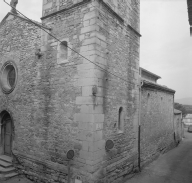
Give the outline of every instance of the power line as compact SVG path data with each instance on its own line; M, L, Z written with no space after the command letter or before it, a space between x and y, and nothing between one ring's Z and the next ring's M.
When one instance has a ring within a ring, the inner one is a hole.
M86 59L86 60L100 68L100 69L106 73L108 73L126 82L130 84L135 84L133 83L132 83L129 81L111 72L106 70L106 69L103 68L99 65L90 60L81 54L79 53L78 52L67 45L64 45L68 48L79 55L83 58ZM24 17L28 20L33 24L38 27L45 32L55 39L62 44L62 41L61 41L56 37L49 32L42 26L33 21L18 10L14 7L12 6L4 0L4 1L7 5L11 7Z

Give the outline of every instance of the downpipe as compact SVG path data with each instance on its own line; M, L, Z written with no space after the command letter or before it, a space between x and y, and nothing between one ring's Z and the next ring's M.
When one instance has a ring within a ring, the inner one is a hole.
M141 93L141 89L143 85L143 81L141 79L141 74L140 72L139 91L139 115L138 119L139 117L138 122L138 168L140 173L141 171L141 146L140 148L141 144L141 100L142 98Z

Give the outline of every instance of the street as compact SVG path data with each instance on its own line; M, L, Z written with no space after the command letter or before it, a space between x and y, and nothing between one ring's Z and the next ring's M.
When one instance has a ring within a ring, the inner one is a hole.
M126 181L125 183L191 183L192 181L192 133L188 133L186 128L185 131L185 137L181 143L180 142L179 146L168 152L162 155L156 160L143 169L142 172L137 174L132 178ZM7 180L8 181L3 181L0 183L30 183L32 182L23 177L15 177L15 178Z
M186 128L185 131L185 137L181 143L177 147L166 153L162 155L156 160L142 170L142 172L136 175L132 178L131 179L126 181L125 183L191 183L192 181L192 133L188 133Z

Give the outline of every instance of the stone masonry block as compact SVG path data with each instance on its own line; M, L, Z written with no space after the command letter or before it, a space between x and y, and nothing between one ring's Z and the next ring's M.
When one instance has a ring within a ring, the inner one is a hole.
M91 25L96 24L96 19L94 18L89 20L90 21L89 24Z
M85 151L89 151L88 149L89 143L88 141L82 141L82 150ZM91 152L92 151L90 151L90 152Z
M91 11L93 12L90 12L84 15L83 21L84 20L85 21L90 19L98 17L97 16L97 12L95 11Z
M89 47L84 47L86 48L82 48L85 50L81 52L80 50L80 54L87 58L86 56L95 55L100 56L104 58L105 58L105 57L104 53L101 52L95 49L96 50L89 50Z
M93 135L94 132L89 131L85 130L80 130L78 135L78 139L82 141L86 141L93 142L94 138L93 139L94 135L93 137L94 133Z
M96 25L90 25L92 26L83 27L81 30L81 34L82 34L94 31L98 30L98 26Z
M78 77L81 78L98 78L95 76L97 76L95 72L95 69L90 69L88 70L78 71Z
M94 160L99 159L101 159L106 153L105 149L100 149L102 150L99 150L95 152L94 153Z
M76 113L74 116L74 121L79 122L96 123L95 122L99 123L103 123L104 121L104 114L88 114Z
M91 86L82 86L82 96L93 96L92 91L93 85ZM98 96L101 97L104 95L104 88L98 86L99 84L100 83L96 84L97 88L97 93L96 94L97 98Z
M100 140L92 143L94 143L94 146L96 146L96 149L105 149L105 145L106 141L104 140Z
M96 64L102 65L104 67L108 66L107 65L107 60L105 59L105 55L102 53L98 54L97 52L91 52L95 54L91 55L90 53L88 60L87 59L83 59L83 63L86 64L86 63L90 63L90 61L94 62ZM87 52L86 54L88 54Z
M92 37L94 38L84 39L84 40L82 44L83 45L88 45L96 43L100 45L101 41L96 37ZM106 44L106 43L105 42L105 44Z
M105 140L99 140L101 141L92 142L94 141L89 142L91 141L83 141L82 144L82 150L89 151L90 152L94 152L105 149Z
M80 41L84 40L85 36L86 35L82 34L79 36Z
M89 26L90 21L88 20L87 20L83 22L83 25L84 27Z
M88 122L80 122L78 126L80 130L89 130L89 127Z
M88 69L92 69L96 68L95 64L91 63L87 63L89 64L79 64L77 67L78 71L88 70L86 69L90 70Z
M102 35L101 33L97 31L94 31L90 33L90 37L96 37L101 40L105 42L106 42L106 36Z
M103 139L103 131L101 130L99 131L95 131L94 134L94 141L99 141Z
M90 51L95 49L95 48L94 44L90 44L92 45L85 45L80 48L80 53ZM85 55L85 54L84 53L84 55Z
M90 114L101 113L102 114L104 110L103 109L103 105L81 105L80 109L81 107L80 111L81 113Z
M94 156L93 152L83 151L85 150L80 150L79 154L80 158L87 160L94 160Z
M95 78L80 78L78 81L78 86L89 86L92 85L90 86L97 85L99 84L99 79Z
M96 122L94 123L87 123L87 127L89 131L93 131L94 132L99 130L103 130L103 122L98 122L100 123Z
M97 165L97 164L102 162L103 158L99 158L101 159L91 160L84 160L87 162L85 163L92 166Z
M80 104L84 105L88 104L87 105L93 104L94 105L99 105L103 104L104 99L102 98L104 97L95 97L97 98L93 97L77 97L76 100L76 104Z

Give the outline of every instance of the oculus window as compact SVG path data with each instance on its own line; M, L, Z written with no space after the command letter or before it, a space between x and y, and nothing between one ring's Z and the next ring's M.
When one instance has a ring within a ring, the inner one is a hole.
M9 94L7 93L11 93L14 89L16 85L17 79L17 70L16 65L12 62L8 61L10 62L6 62L3 66L1 70L1 85L3 92Z

